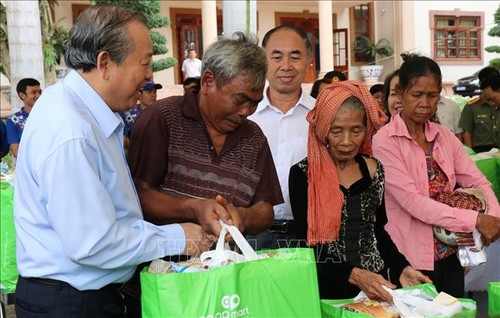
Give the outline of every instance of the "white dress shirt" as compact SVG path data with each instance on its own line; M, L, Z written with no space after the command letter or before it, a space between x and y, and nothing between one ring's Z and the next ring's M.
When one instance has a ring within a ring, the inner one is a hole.
M260 126L267 138L271 151L281 186L283 196L285 203L274 206L275 219L279 220L283 219L292 220L293 216L290 204L288 180L291 166L303 159L307 156L307 148L308 130L309 124L306 119L308 112L314 107L316 100L303 90L297 104L285 114L270 103L266 89L264 92L264 98L259 104L255 113L248 117Z
M181 225L156 226L143 220L139 200L125 158L122 144L123 124L118 114L113 112L101 98L76 71L71 71L63 80L45 90L34 107L22 136L17 163L14 205L17 236L17 264L21 276L63 280L79 290L98 289L111 283L125 282L132 276L137 264L167 255L182 253L185 247L185 236Z
M463 132L463 130L459 125L460 120L461 112L458 105L452 100L446 97L441 96L441 98L438 104L436 114L441 124L449 128L454 134L458 134Z

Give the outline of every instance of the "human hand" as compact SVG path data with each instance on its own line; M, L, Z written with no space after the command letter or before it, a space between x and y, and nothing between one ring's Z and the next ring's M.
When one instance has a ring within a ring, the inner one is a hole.
M405 267L401 274L399 278L399 280L402 286L403 287L416 285L424 283L432 283L432 280L427 276L423 274L419 271L410 266L406 266L408 267Z
M458 233L454 233L459 237L455 239L455 241L458 246L475 246L474 238L473 237L471 232L467 233L461 232Z
M186 246L184 252L185 255L194 256L199 256L203 252L209 250L212 245L214 241L203 229L200 225L192 223L180 223L184 231L186 240Z
M196 219L198 224L202 226L203 230L214 237L218 237L220 232L221 228L219 221L220 218L227 224L232 225L231 214L220 204L216 200L210 199L194 199L192 209L194 210Z
M381 286L385 286L391 289L397 288L396 286L390 282L384 279L381 275L368 271L358 268L353 268L349 277L348 281L353 284L359 287L370 299L375 300L388 301L392 301L392 296Z
M215 199L216 199L216 202L223 206L230 214L230 216L234 226L235 226L243 233L245 230L245 219L246 215L242 209L238 208L237 208L228 202L226 198L220 195L217 195Z
M487 246L496 240L500 237L500 218L491 215L483 214L478 214L476 222L476 228L482 236L483 243Z

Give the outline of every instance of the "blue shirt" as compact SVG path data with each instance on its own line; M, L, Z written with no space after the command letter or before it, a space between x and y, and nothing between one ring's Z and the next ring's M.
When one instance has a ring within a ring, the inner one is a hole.
M124 136L130 137L131 135L132 129L134 125L137 120L138 116L142 113L143 109L140 104L138 104L132 109L128 110L124 112L120 112L120 116L123 118L124 124Z
M6 126L4 122L0 118L0 153L2 153L7 154L9 150L9 145L7 141L6 130Z
M71 71L63 80L46 89L31 112L20 146L17 163L14 205L17 236L17 259L20 275L27 277L40 277L62 280L80 290L97 289L111 283L124 282L131 278L137 264L167 255L182 253L186 244L183 228L178 224L159 226L144 221L138 197L125 159L122 142L123 124L118 114L113 112L101 98L76 71Z
M7 141L9 145L14 144L19 144L20 142L21 136L27 121L29 114L30 113L26 112L24 107L22 107L21 110L13 114L8 118L6 122L7 132Z

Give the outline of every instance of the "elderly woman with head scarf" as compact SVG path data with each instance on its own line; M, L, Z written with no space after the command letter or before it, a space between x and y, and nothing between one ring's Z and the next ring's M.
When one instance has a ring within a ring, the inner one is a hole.
M333 299L354 297L362 289L371 299L390 300L391 296L382 286L393 288L397 287L381 275L388 267L395 282L399 281L403 286L430 281L427 277L412 268L391 240L384 227L387 220L383 201L384 193L384 172L381 163L372 157L371 140L373 134L386 122L387 118L363 84L352 81L331 83L321 92L315 106L307 116L309 124L308 157L291 167L289 182L291 202L298 238L303 246L313 247L316 254L320 298Z

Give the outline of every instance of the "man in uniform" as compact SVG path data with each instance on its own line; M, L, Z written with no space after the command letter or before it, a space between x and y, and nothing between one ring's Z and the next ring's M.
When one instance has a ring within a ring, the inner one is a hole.
M494 105L485 98L484 93L482 95L470 100L464 108L460 120L460 127L464 130L463 137L464 144L473 149L476 153L488 151L494 147L499 147L499 141L500 107ZM479 81L481 83L491 76L500 74L498 70L492 67L484 67L478 74Z

